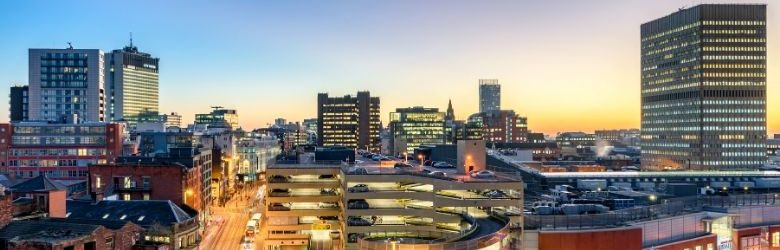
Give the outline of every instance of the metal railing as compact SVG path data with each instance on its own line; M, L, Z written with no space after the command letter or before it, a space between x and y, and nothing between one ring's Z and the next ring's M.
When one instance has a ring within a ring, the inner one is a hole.
M525 215L524 220L524 228L534 230L569 230L623 227L629 224L692 213L706 211L705 209L750 206L780 205L780 194L770 193L768 194L749 194L726 196L702 196L684 197L666 200L661 204L617 210L602 214L566 215Z

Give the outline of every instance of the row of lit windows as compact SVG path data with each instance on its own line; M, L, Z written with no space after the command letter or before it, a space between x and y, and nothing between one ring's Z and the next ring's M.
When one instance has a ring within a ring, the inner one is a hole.
M712 73L704 73L703 77L766 77L766 73L760 72L741 73L729 72L716 72Z
M676 84L676 85L660 87L642 90L642 93L651 93L665 91L669 91L674 90L688 88L697 87L700 85L697 83L689 83L685 84Z
M767 154L766 153L762 151L763 152L722 152L721 155L725 157L757 157L764 156Z
M761 55L705 55L701 57L704 60L765 60L767 56Z
M10 153L11 156L75 156L103 156L107 154L106 149L102 148L94 149L96 148L82 148L80 149L12 149Z
M678 115L684 115L699 114L701 110L695 109L688 109L686 110L674 110L670 111L654 112L646 112L641 115L644 117L667 116Z
M703 68L722 69L751 69L762 68L766 68L766 64L703 64L702 66Z
M723 43L757 43L766 42L766 38L704 38L703 40L704 42Z
M730 47L710 46L704 46L706 47L702 47L703 51L747 51L751 52L760 51L766 51L766 47L758 46L755 47L751 46L744 46Z
M766 148L766 144L745 143L744 143L725 143L721 145L721 148Z
M703 84L705 86L765 86L766 84L765 82L761 81L704 81Z
M757 34L758 32L757 30L753 29L705 29L701 32L704 34Z
M766 118L762 117L706 117L702 119L705 122L764 122Z
M765 131L767 127L763 126L703 126L703 130L706 131Z
M734 109L704 109L703 112L706 113L714 113L719 114L723 113L727 113L746 114L744 113L753 114L759 114L764 113L767 111L764 109L745 109L738 108Z
M657 33L654 34L650 36L642 38L641 41L643 42L661 37L679 32L681 32L692 28L697 27L701 24L700 23L699 21L688 24L672 29Z
M708 21L703 21L702 24L705 25L730 25L734 26L747 25L766 25L765 21L753 20L712 20Z

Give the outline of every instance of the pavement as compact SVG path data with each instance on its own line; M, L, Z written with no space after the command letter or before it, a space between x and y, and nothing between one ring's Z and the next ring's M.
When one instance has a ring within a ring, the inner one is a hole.
M223 206L212 206L211 211L213 212L212 221L204 234L203 240L200 245L199 249L255 249L253 244L243 244L243 240L246 232L246 226L251 216L253 205L258 187L246 187L236 192L231 199Z

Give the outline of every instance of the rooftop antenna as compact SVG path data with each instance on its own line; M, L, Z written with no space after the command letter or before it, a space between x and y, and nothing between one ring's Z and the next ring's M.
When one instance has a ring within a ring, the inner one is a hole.
M67 42L68 46L68 49L73 49L73 47L71 43L72 42Z
M224 107L220 106L211 106L211 108L215 110L221 109Z
M133 47L133 41L132 32L130 32L130 47Z

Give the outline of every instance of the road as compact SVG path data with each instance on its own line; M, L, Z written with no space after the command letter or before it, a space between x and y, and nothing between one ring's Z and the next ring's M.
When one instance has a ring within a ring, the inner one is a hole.
M223 206L211 206L213 213L212 218L214 222L206 231L204 238L200 245L200 249L254 249L253 244L249 244L250 248L246 248L242 247L242 242L246 229L246 225L251 215L251 210L257 187L248 187L239 191Z

